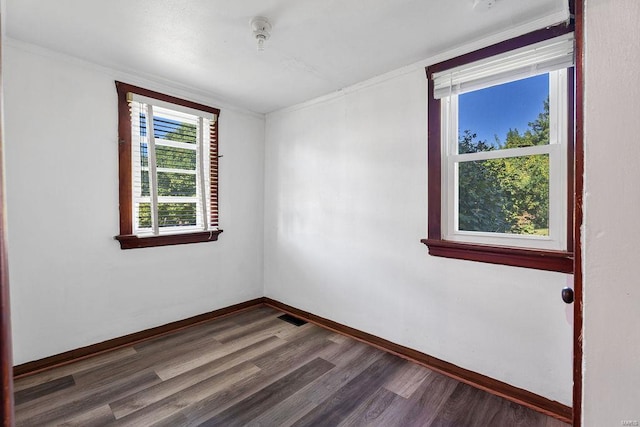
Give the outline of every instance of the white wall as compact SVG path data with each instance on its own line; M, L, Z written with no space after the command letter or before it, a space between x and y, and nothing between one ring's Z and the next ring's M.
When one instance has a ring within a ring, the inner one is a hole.
M640 422L640 273L639 255L640 229L637 222L640 209L640 169L638 165L640 141L640 88L638 84L640 61L640 3L636 0L587 0L586 5L585 99L585 195L584 272L584 390L583 403L584 425L596 427L621 425L623 420Z
M124 75L36 48L10 42L6 48L3 66L4 83L6 167L14 361L19 364L181 319L262 296L263 226L264 117L222 107L220 123L221 158L220 169L220 222L224 231L217 242L122 251L113 237L119 230L118 191L117 102L114 79L120 80L216 106L216 101Z
M419 239L426 237L427 214L426 151L426 80L423 68L414 68L384 81L347 90L340 95L267 115L266 128L265 253L265 295L280 301L423 352L568 405L571 405L572 367L571 307L561 302L560 291L572 278L563 274L432 257Z

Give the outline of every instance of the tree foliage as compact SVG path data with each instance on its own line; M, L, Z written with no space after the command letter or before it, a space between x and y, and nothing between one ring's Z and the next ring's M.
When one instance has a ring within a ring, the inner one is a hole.
M465 162L460 163L458 171L459 206L459 226L460 230L526 234L548 234L549 190L549 158L547 154ZM545 145L549 143L549 104L547 99L543 106L543 110L533 122L528 123L528 129L522 134L516 129L509 129L503 144L497 137L494 145L477 139L477 135L468 129L459 136L459 154L530 146Z
M158 186L158 196L196 197L196 174L188 173L157 171ZM196 171L196 150L159 145L155 145L156 161L157 168L175 169L189 171ZM158 203L158 219L160 227L187 225L196 225L196 203ZM161 139L192 144L196 144L196 125L183 122L172 130L164 134ZM141 227L151 227L151 215L150 204L142 203L139 207L139 223ZM142 195L147 197L150 193L149 186L149 176L147 171L142 171ZM142 157L143 165L147 164L147 157Z

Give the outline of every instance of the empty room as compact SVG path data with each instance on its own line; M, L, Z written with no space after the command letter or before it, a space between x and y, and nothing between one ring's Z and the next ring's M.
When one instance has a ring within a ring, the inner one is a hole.
M640 3L635 0L240 0L1 0L1 298L2 426L194 425L315 426L640 426L640 292L638 243L640 99Z

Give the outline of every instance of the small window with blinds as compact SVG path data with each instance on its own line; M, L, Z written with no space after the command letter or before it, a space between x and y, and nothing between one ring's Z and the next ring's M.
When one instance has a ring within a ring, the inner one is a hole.
M214 108L122 83L116 82L119 101L120 181L120 233L116 238L124 249L212 241L216 240L221 231L218 226L218 124L219 110Z
M543 30L428 67L429 111L428 149L429 153L429 237L423 240L432 255L565 272L572 272L573 176L573 106L574 38L570 27L564 25Z

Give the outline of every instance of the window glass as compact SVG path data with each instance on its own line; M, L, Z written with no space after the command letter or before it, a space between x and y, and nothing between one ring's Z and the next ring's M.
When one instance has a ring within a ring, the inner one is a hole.
M483 232L549 236L549 155L539 155L512 157L460 163L458 167L458 230Z
M157 179L155 193L158 198L157 210L158 226L160 231L169 227L173 228L181 226L197 226L204 229L205 218L199 214L201 199L199 195L197 148L198 117L166 108L153 106L153 125L156 175ZM151 194L149 144L147 125L147 104L140 104L139 125L132 128L139 133L139 146L140 168L136 168L140 179L139 196L134 199L134 209L137 209L137 220L135 229L148 232L153 226L152 205L150 201Z
M158 203L158 219L160 227L195 226L197 221L196 203ZM141 229L150 228L152 224L150 203L139 203L138 216L139 225Z
M458 127L459 153L464 153L547 144L549 143L549 74L543 74L536 76L461 94L458 98Z

